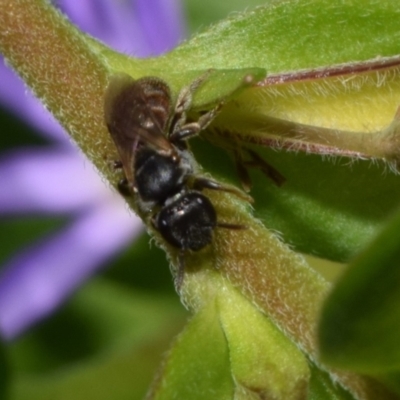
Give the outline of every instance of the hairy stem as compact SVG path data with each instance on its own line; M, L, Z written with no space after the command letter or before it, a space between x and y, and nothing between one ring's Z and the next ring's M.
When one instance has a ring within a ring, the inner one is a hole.
M46 0L0 0L0 50L9 64L20 76L71 135L84 152L103 173L107 174L106 161L100 155L106 148L113 149L104 121L103 102L104 93L107 83L107 71L101 61L91 50L79 31Z

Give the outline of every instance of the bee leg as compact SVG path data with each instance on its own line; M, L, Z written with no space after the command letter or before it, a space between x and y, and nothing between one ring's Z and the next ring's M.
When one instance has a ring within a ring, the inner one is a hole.
M249 173L241 156L238 152L239 151L235 151L234 154L234 158L236 170L243 189L246 193L250 191L252 186L252 182Z
M254 201L252 197L244 193L240 190L232 186L226 186L219 183L213 180L207 179L209 178L196 177L193 183L193 188L200 191L204 189L218 190L227 192L231 193L244 200L252 204Z
M127 179L123 178L118 181L118 182L116 186L118 193L124 197L131 197L132 195L132 188ZM110 161L111 167L114 171L118 171L123 169L123 163L119 160L113 160L115 161Z
M132 191L130 186L126 178L123 178L118 182L117 187L118 192L124 197L131 197L132 195Z
M115 160L107 159L107 165L111 172L112 171L114 173L123 169L123 165L121 161L119 160Z
M209 76L213 70L210 69L193 81L190 85L183 88L180 92L177 99L174 112L179 118L184 115L185 112L191 108L193 98L193 94Z
M218 113L223 105L223 103L219 103L218 105L206 113L200 116L200 117L197 121L188 123L180 123L180 121L177 121L172 132L169 137L171 142L175 142L185 140L198 134L203 130L211 123Z
M185 250L181 250L178 255L178 268L176 272L175 282L175 286L178 293L179 293L183 283L185 270Z
M255 168L259 169L270 179L278 186L281 186L286 180L284 176L276 169L267 162L254 151L249 149L241 149L249 155L251 159L247 161L242 158L241 154L237 150L235 153L236 165L237 171L243 187L247 192L251 187L251 180L246 168Z
M183 88L179 94L176 103L174 111L174 118L172 122L172 132L169 137L171 141L181 140L193 136L197 134L209 124L213 119L223 104L220 104L212 110L201 116L197 122L186 124L186 113L191 107L193 99L193 94L206 79L208 78L213 69L209 69L202 75L195 80L188 86Z

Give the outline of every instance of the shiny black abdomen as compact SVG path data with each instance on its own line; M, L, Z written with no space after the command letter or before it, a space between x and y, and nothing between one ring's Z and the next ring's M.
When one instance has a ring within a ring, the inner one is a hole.
M217 222L216 212L210 200L198 191L191 191L184 194L170 204L163 207L154 219L154 224L166 241L177 248L196 251L201 249L212 242L212 234Z

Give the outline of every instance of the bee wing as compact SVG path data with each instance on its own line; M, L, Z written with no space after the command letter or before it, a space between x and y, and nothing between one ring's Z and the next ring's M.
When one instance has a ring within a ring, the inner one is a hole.
M126 74L115 74L111 79L105 95L105 120L109 131L119 153L125 174L129 184L134 185L134 161L136 149L139 143L155 149L166 154L172 153L174 149L164 133L167 128L169 116L171 112L171 97L168 85L163 81L157 78L144 78L136 80Z

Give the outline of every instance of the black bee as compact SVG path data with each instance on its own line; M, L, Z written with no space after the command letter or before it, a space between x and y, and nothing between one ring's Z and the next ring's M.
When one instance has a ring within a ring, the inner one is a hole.
M218 227L242 230L245 226L218 222L214 205L201 191L205 189L221 190L234 193L247 200L251 199L237 189L224 186L217 182L198 175L198 167L185 141L194 136L207 127L219 110L219 106L204 114L195 122L187 122L186 113L191 106L193 93L205 79L208 74L203 75L181 91L173 108L170 89L163 80L153 77L146 77L136 80L125 74L116 74L111 79L105 95L105 118L108 129L119 153L121 166L126 178L124 191L136 194L139 209L144 213L151 216L151 222L169 244L179 249L179 265L176 281L178 289L182 283L184 271L184 255L186 251L198 251L212 242L213 230Z

